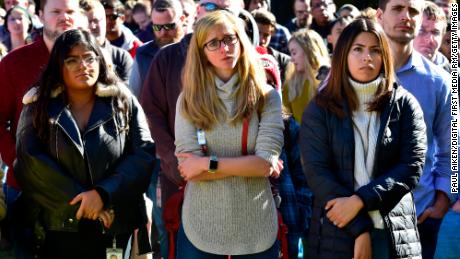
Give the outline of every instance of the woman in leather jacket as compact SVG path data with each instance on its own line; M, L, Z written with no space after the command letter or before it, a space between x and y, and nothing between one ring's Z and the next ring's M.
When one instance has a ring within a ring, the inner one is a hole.
M17 135L17 160L14 169L23 192L24 213L31 221L25 222L33 225L35 236L41 246L40 255L46 258L106 258L106 249L115 247L125 250L130 235L137 228L145 229L146 217L145 207L142 194L146 191L154 162L154 144L151 138L143 110L124 85L120 84L107 64L94 38L87 31L71 30L62 34L56 41L50 55L50 60L41 77L38 87L31 89L23 98L24 106L18 126ZM125 252L120 250L111 252Z
M303 115L300 140L301 152L304 169L315 198L310 232L308 253L311 258L421 258L421 249L416 223L415 209L411 191L417 185L423 168L426 149L426 136L422 110L414 97L395 82L395 75L388 41L382 28L376 23L368 19L360 18L348 25L340 36L333 56L329 80L310 104Z

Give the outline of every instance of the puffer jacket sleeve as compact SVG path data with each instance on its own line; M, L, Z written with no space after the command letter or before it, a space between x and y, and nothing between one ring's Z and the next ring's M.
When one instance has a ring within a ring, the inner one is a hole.
M354 195L353 191L347 188L337 181L336 173L331 166L334 159L332 155L332 147L333 143L330 143L329 138L330 131L327 125L327 111L319 107L315 101L311 101L303 114L300 135L301 160L307 180L316 201L323 209L327 202L335 198L342 197L348 197ZM369 216L362 211L343 229L353 237L356 237L372 228L373 224Z
M14 166L15 175L22 189L39 204L45 208L51 210L56 210L71 206L67 204L71 199L85 190L77 181L70 177L59 164L46 150L45 146L39 139L33 126L32 119L32 105L25 105L21 114L17 130L17 143L16 141L17 157Z
M399 120L401 140L400 141L400 155L399 162L386 172L383 173L368 184L361 187L357 190L357 194L363 201L365 209L369 211L380 209L387 211L391 210L401 199L402 197L416 187L422 172L425 160L426 146L426 127L424 121L422 109L416 99L409 93L404 90L402 100L399 106L400 112Z
M137 99L130 95L129 100L131 104L131 116L129 124L129 135L126 140L127 141L124 154L120 159L119 163L115 170L114 174L99 183L97 188L102 188L108 195L109 203L117 203L128 200L133 197L137 197L147 190L150 180L153 168L155 164L155 146L150 134L145 115Z

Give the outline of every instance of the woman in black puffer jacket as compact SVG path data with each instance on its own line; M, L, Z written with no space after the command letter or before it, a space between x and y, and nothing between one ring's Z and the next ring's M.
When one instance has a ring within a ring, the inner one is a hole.
M341 35L333 55L331 73L327 83L303 114L300 141L303 167L315 198L310 230L308 251L310 258L413 258L421 257L421 249L416 224L415 209L411 191L417 185L424 163L426 148L425 126L421 109L415 98L395 82L394 69L388 42L381 27L373 21L361 18L355 21L346 28Z

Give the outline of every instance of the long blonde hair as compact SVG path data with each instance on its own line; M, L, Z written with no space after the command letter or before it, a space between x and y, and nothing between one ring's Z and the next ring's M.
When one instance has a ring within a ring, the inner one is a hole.
M182 77L182 100L179 108L182 115L192 123L195 127L207 130L211 129L214 125L222 119L228 117L230 123L234 124L253 114L263 102L264 96L268 91L266 84L265 74L257 59L256 53L245 32L241 21L236 17L226 11L216 11L208 14L200 19L196 24L190 43ZM204 52L204 45L207 37L210 31L223 25L228 26L234 30L239 40L241 51L235 70L238 75L239 81L239 85L234 95L236 102L235 109L232 114L228 114L223 103L218 96L215 84L215 75L213 67L207 58Z
M330 64L328 52L324 42L320 35L312 30L306 29L302 29L292 34L292 36L288 42L296 41L302 49L306 57L304 61L305 73L296 73L294 65L290 63L286 72L286 79L288 90L288 100L291 102L299 96L301 95L304 90L305 81L309 82L308 100L311 100L317 91L317 88L320 82L316 78L319 68L323 65L328 65Z

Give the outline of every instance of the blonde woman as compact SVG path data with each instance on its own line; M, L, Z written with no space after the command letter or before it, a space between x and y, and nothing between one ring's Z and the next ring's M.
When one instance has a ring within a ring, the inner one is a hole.
M181 175L188 182L185 188L181 227L177 239L177 258L185 259L194 258L227 258L228 254L235 258L278 258L278 245L276 241L278 228L276 211L270 188L268 176L279 173L282 168L278 158L283 144L283 124L281 114L281 101L277 92L265 83L264 72L256 61L256 53L237 18L225 11L217 11L209 14L197 22L190 44L184 69L183 90L177 102L175 127L176 151L179 162L178 168Z
M286 72L286 82L283 88L283 103L288 112L292 113L295 120L300 123L304 109L313 97L317 91L318 86L320 82L317 78L319 71L322 66L329 66L329 58L327 49L320 35L313 30L303 29L293 33L288 45L291 56L291 63Z

